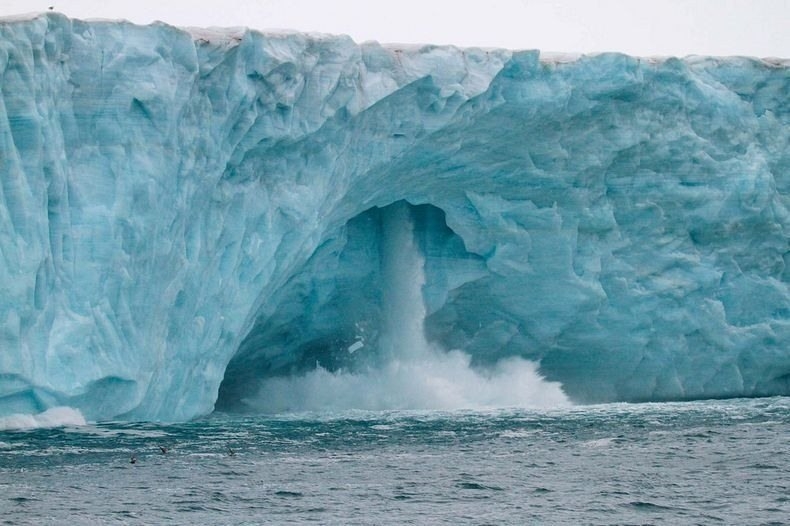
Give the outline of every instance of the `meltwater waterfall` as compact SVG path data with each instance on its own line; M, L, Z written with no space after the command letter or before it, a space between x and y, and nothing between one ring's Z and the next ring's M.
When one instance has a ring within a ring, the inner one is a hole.
M382 273L383 321L383 330L380 344L382 355L394 362L420 360L429 352L429 346L425 337L424 326L426 311L422 295L422 288L425 283L424 258L416 244L414 237L414 225L408 205L404 200L384 209L382 216L381 273Z

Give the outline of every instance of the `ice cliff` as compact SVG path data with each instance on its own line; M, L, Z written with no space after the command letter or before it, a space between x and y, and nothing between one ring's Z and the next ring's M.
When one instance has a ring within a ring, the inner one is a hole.
M243 400L258 378L348 367L348 357L376 347L385 313L381 235L392 203L407 201L424 267L424 326L427 339L446 349L462 350L480 371L515 356L532 360L576 402L659 400L790 394L790 66L787 61L740 58L642 59L613 54L551 60L536 52L356 44L348 38L297 34L266 34L245 30L180 30L160 23L144 27L121 22L84 22L53 14L0 22L0 414L39 412L60 405L78 408L90 419L188 419Z

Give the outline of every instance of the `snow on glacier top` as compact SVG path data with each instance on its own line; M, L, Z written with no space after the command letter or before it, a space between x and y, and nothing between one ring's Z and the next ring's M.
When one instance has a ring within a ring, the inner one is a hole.
M134 2L96 2L92 0L70 0L54 6L69 17L79 19L126 19L142 25L159 19L178 27L218 27L290 28L334 34L348 34L357 42L423 42L509 49L546 49L587 53L618 51L634 56L684 56L690 54L721 56L790 56L790 36L785 27L790 5L782 2L762 3L758 10L749 2L728 2L725 7L715 0L698 0L692 3L681 0L637 0L625 3L614 0L590 3L579 0L502 0L484 7L464 6L460 8L451 0L399 0L396 4L355 0L337 0L329 3L310 0L251 2L244 0L226 0L222 2L175 0L168 2L141 0ZM50 0L4 0L0 6L0 15L31 11L46 11L52 4Z
M25 13L16 14L8 15L4 15L0 16L0 23L16 22L20 22L33 20L38 18L46 14L46 12L29 12Z
M761 57L746 55L717 56L693 54L679 56L663 54L659 55L635 55L619 51L597 52L570 52L541 50L530 48L507 48L491 46L471 46L448 44L397 42L374 40L357 41L347 34L280 28L269 28L261 29L245 26L211 26L205 27L176 25L163 21L154 21L147 24L142 24L123 18L99 18L87 17L82 19L66 15L57 11L35 11L21 14L0 15L0 24L30 21L43 16L64 16L73 20L88 22L128 24L139 26L147 26L162 25L186 32L196 41L232 43L241 41L246 33L256 33L269 38L285 38L299 36L318 42L323 42L346 38L360 46L375 45L387 50L412 54L419 54L429 47L436 47L461 51L474 49L486 52L504 52L539 51L539 61L544 64L562 65L575 62L582 58L612 53L621 53L655 64L663 62L671 58L680 58L689 63L694 63L720 58L724 59L741 58L756 60L773 67L790 67L790 57L785 58L774 56Z

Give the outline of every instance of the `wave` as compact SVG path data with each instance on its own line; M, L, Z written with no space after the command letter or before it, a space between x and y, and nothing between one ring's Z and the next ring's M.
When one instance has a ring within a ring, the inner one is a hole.
M15 414L5 417L0 417L0 431L13 430L21 430L70 426L81 426L86 425L86 420L80 411L74 408L66 406L60 406L51 408L43 412L36 414Z

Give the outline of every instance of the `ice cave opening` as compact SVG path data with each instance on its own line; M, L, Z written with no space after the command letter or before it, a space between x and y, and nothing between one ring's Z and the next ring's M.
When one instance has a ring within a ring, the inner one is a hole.
M471 354L461 347L450 347L448 335L464 331L453 302L470 300L460 293L470 284L489 276L483 256L466 251L463 240L447 225L444 212L436 206L399 201L384 207L372 207L349 220L344 226L327 238L270 303L274 308L261 313L227 368L215 407L222 411L278 412L312 410L382 409L445 409L561 405L568 402L558 383L546 382L538 375L536 363L514 356L502 359L487 352ZM463 341L472 345L472 335ZM476 299L484 306L484 296Z

